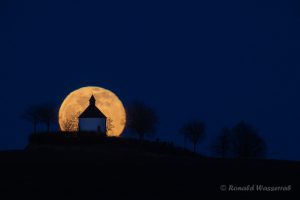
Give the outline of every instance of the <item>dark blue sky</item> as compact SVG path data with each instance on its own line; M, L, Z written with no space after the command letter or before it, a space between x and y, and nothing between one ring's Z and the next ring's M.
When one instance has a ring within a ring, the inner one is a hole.
M207 137L200 150L208 153L210 141L223 126L232 126L240 120L245 120L259 129L262 136L268 143L270 158L300 160L300 92L299 88L300 84L300 2L285 0L230 1L217 0L205 2L149 1L110 1L106 3L84 0L22 0L0 0L0 32L1 116L0 149L22 148L26 145L28 133L33 129L30 125L20 119L20 115L28 105L49 102L60 103L69 92L82 86L95 85L107 88L115 92L125 104L134 100L139 99L156 108L160 118L158 133L159 137L182 144L178 135L178 128L187 120L197 118L202 119L207 125Z

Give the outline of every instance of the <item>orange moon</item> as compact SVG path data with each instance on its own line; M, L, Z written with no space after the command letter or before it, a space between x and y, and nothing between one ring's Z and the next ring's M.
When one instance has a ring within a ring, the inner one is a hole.
M99 87L91 86L80 88L70 93L64 100L59 110L59 126L62 131L78 131L78 118L81 113L88 107L90 98L93 94L96 100L96 105L104 114L107 118L107 122L106 124L108 128L107 133L108 136L120 136L125 128L126 120L126 113L123 105L119 98L112 92L106 89Z

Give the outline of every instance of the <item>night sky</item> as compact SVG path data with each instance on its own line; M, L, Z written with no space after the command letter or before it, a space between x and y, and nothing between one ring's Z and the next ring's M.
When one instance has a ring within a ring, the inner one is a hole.
M255 127L268 144L268 158L300 160L300 56L300 2L295 0L265 0L234 1L215 0L206 2L148 1L111 1L107 3L84 0L0 0L0 35L1 113L0 150L24 148L33 126L20 118L23 111L30 105L51 102L59 105L68 93L80 87L92 85L104 87L116 93L125 105L135 100L140 100L155 108L160 119L156 137L183 145L182 137L177 132L183 123L191 119L202 119L207 126L205 142L199 145L199 152L210 153L209 148L211 141L223 126L231 127L243 119Z

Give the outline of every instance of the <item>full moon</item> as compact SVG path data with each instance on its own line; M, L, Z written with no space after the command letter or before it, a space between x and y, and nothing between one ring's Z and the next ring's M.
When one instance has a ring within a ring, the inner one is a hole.
M96 100L96 105L98 109L100 109L107 118L107 134L109 136L120 136L125 128L126 120L126 115L124 107L122 103L118 97L112 92L106 89L99 87L89 86L80 88L70 93L64 100L59 110L59 126L62 131L78 131L78 118L81 113L88 107L90 98L93 94Z

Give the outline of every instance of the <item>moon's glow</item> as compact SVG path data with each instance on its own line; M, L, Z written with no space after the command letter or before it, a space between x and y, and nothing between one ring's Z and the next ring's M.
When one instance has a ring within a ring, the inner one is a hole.
M64 100L60 108L59 113L59 126L62 131L74 131L78 130L78 118L81 113L87 108L89 104L89 100L92 94L96 99L96 105L104 114L107 118L107 127L109 127L107 131L107 136L120 136L123 131L125 127L126 119L126 115L124 107L122 103L118 97L112 92L106 89L99 87L94 87L90 86L78 89L70 93Z

